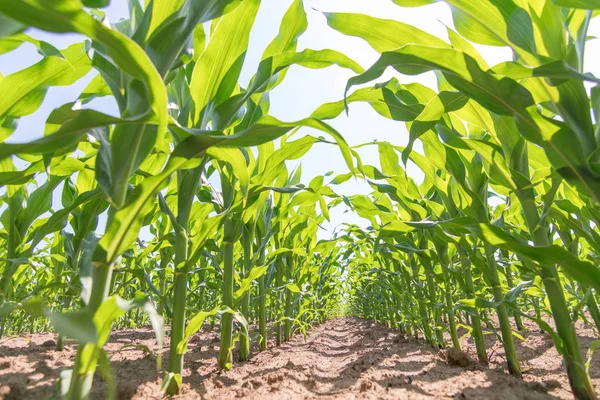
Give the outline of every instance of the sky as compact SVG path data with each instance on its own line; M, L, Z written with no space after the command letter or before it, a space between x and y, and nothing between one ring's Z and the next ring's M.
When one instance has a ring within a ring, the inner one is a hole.
M378 54L359 38L346 36L328 27L322 12L349 12L367 14L378 18L391 19L411 24L429 33L447 39L446 26L453 27L450 10L444 2L417 8L400 8L390 0L304 0L309 22L307 31L300 37L298 49L334 49L345 54L367 68L377 60ZM270 114L283 121L294 121L308 116L321 104L342 99L347 80L355 73L335 66L324 69L315 70L292 66L283 83L271 93L271 105ZM368 104L352 103L348 117L344 114L330 122L344 137L351 146L376 140L389 142L395 145L405 145L409 139L404 123L388 120L375 113ZM250 45L240 80L242 84L247 83L256 70L264 49L277 34L281 19L293 0L263 0L250 39ZM44 123L50 112L55 108L69 101L75 100L94 75L90 74L70 87L51 88L43 104L37 112L21 119L18 129L7 142L24 142L42 136ZM313 177L333 171L335 175L349 172L338 148L317 143L301 160L303 172L303 183L308 184ZM0 73L5 76L30 65L41 59L32 45L26 44L15 51L0 56ZM333 229L341 223L356 223L365 227L369 222L352 213L345 213L344 205L331 211L331 222L323 225L326 229L318 233L320 238L328 238ZM31 36L51 43L60 50L71 43L83 40L81 36L48 34L40 31L30 31ZM476 45L490 66L511 59L511 52L506 48L492 47ZM405 76L389 71L377 81L382 82L395 75L402 83L417 82L435 88L436 84L433 72L417 76ZM586 62L587 70L600 76L600 44L597 39L589 43ZM365 183L357 179L332 188L336 193L346 195L371 193L371 188ZM127 16L126 0L112 0L111 4L105 11L108 19L113 22ZM379 167L379 161L376 146L367 146L359 150L363 163ZM102 98L94 101L88 106L107 113L116 114L117 110L113 98ZM407 173L419 183L422 178L421 171L409 166ZM600 23L594 22L590 31L591 36L600 36ZM300 133L322 135L304 128ZM414 151L421 151L418 143ZM297 163L289 163L292 168Z

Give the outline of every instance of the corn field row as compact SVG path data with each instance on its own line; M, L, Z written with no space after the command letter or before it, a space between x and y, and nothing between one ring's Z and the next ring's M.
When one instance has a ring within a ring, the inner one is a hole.
M261 0L128 0L130 18L112 23L103 16L108 0L0 0L0 55L26 44L36 46L43 60L0 79L0 184L2 188L0 244L0 336L54 330L59 351L68 337L79 343L74 367L61 373L61 395L67 399L88 399L96 372L110 377L111 371L105 346L112 330L152 325L160 348L166 334L170 344L163 369L165 395L180 392L188 340L206 323L220 329L219 368L229 369L250 357L251 342L264 351L274 337L277 345L342 312L376 320L438 347L462 347L458 329L465 328L476 344L479 363L489 363L483 330L493 332L503 345L508 373L520 378L523 370L514 346L529 319L550 336L563 359L573 394L578 399L597 398L574 326L579 319L600 329L598 294L600 287L600 92L597 78L585 70L584 59L589 27L600 10L598 0L443 0L452 10L454 26L447 29L447 38L436 37L405 23L352 13L323 13L332 31L362 39L380 55L376 63L365 68L341 52L329 49L299 49L298 41L309 25L303 1L293 0L248 86L238 83ZM354 73L338 102L325 103L301 121L283 122L269 115L269 93L282 83L292 65L317 70L334 66ZM355 102L367 103L382 117L398 122L410 135L406 147L376 141L351 147L328 121L344 116ZM76 101L61 105L51 113L38 139L25 143L13 134L20 120L38 110L49 88L70 86L92 71L97 73ZM342 174L318 176L303 186L301 167L290 168L292 161L300 160L314 146L326 146L343 157L348 169ZM347 223L328 240L317 240L317 233L334 207L344 207L370 223L368 229ZM53 33L78 33L87 39L62 50L29 35L30 27ZM499 46L511 49L514 61L489 66L475 45ZM118 117L86 107L92 100L109 96L118 104ZM370 194L338 195L335 188L351 181L368 182ZM433 72L438 81L436 89L402 79ZM366 146L378 149L379 165L364 165L359 154ZM422 7L438 0L392 0L400 7ZM419 169L425 178L417 183L407 171ZM396 77L383 82L382 75L393 68Z

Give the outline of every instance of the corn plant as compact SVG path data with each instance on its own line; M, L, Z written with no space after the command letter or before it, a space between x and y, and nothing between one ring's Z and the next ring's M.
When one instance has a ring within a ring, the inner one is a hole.
M108 22L102 10L108 0L0 0L0 54L8 53L25 43L35 46L43 60L0 79L0 184L3 188L0 240L0 335L55 330L59 351L68 337L79 343L73 369L61 374L61 395L68 399L88 399L96 370L111 380L109 357L104 348L113 328L152 326L157 336L157 367L164 372L163 390L167 395L180 393L188 341L208 321L220 330L219 368L227 369L250 358L253 340L263 352L273 338L277 346L336 313L348 312L372 319L440 348L462 346L459 328L466 328L474 340L479 362L489 363L484 334L492 333L503 343L508 372L519 378L523 372L514 346L528 319L551 336L563 359L574 396L580 399L596 398L573 325L581 319L600 329L598 256L600 252L599 91L597 78L585 71L584 58L589 27L597 13L597 3L583 0L483 0L475 2L440 0L451 8L454 24L441 39L407 24L358 14L324 13L331 29L366 41L381 57L366 70L347 56L334 50L298 50L298 41L309 25L302 0L292 1L248 84L240 80L261 0L182 1L129 1L129 18ZM300 121L282 122L269 115L269 93L284 80L291 65L317 69L335 65L355 73L337 102L324 104ZM366 102L382 117L405 123L409 138L405 147L377 141L350 148L341 134L326 122L350 111L352 102ZM19 120L37 111L49 88L72 85L91 72L95 75L76 100L59 106L49 115L40 138L24 143L14 134ZM348 170L330 179L330 173L303 181L301 165L291 171L289 162L299 160L315 145L327 145L341 152ZM342 205L371 224L366 228L346 224L328 240L316 240L320 227L330 219L330 209ZM31 27L53 33L77 33L86 39L62 49L29 36ZM508 47L514 60L490 66L473 44ZM365 179L372 193L339 196L333 188L354 178ZM102 96L114 99L118 117L94 110L89 103ZM405 76L435 72L437 88L404 82ZM362 164L359 151L365 146L377 147L379 165ZM168 362L163 368L160 355L165 324L170 338ZM400 7L422 7L437 0L392 0ZM334 140L298 134L299 128L313 128ZM401 75L373 84L390 67ZM409 175L414 167L425 175L420 184ZM232 359L235 346L239 345L239 360Z
M587 30L593 14L593 2L568 2L485 1L477 4L448 0L457 32L448 30L449 43L401 23L352 14L327 14L329 26L343 33L362 38L381 54L379 60L363 74L349 80L347 88L377 79L388 66L403 74L416 75L429 71L437 72L439 92L424 98L425 90L406 87L412 98L402 94L394 81L376 87L381 93L375 94L359 90L348 96L344 101L369 101L380 114L395 120L406 121L410 136L408 144L401 152L404 165L411 158L413 143L420 138L435 159L433 167L413 159L429 177L423 187L404 183L403 190L413 189L416 200L431 204L428 194L433 187L438 187L443 206L437 212L424 212L420 217L431 215L450 220L469 219L448 223L465 226L466 231L484 242L485 263L477 256L482 265L485 279L492 288L510 372L520 377L497 260L497 246L531 260L540 266L534 267L544 286L557 328L556 344L564 358L572 389L578 398L595 398L595 393L585 369L574 328L571 322L557 263L568 273L594 280L597 268L552 245L552 233L547 217L557 195L566 184L594 208L598 201L596 164L598 141L584 82L599 82L592 75L584 73L583 57ZM507 46L514 52L514 60L490 68L469 41L494 46ZM504 212L519 213L519 233L532 242L536 247L523 244L503 230ZM493 223L487 203L490 192L504 197L509 205ZM420 227L432 228L438 224L426 222L416 226L402 220L382 226L382 232L407 232ZM339 110L334 103L317 110L316 115L332 118ZM373 184L381 191L394 199L400 188ZM394 0L399 6L421 6L435 1L417 2ZM452 177L451 184L441 182L435 169L440 169ZM553 259L538 253L543 247L561 254ZM374 26L388 26L387 35L374 35ZM444 216L444 209L458 208L461 213ZM373 104L378 94L385 104ZM415 212L403 219L415 221ZM382 161L383 175L398 175L386 171ZM592 89L591 102L594 103L596 89ZM399 198L400 205L413 204ZM407 210L415 210L415 205L409 205ZM398 165L394 160L386 165Z
M159 1L143 5L136 1L130 2L130 18L111 25L98 9L108 2L81 2L73 0L58 2L28 1L0 5L5 24L6 52L25 42L36 42L25 33L29 26L55 33L80 33L89 39L61 51L37 42L46 57L39 63L2 80L7 89L2 114L5 138L11 135L17 118L32 113L33 99L43 99L47 87L73 84L92 68L99 73L76 102L60 106L49 117L44 138L27 143L1 145L5 185L11 185L4 203L10 205L3 215L7 249L2 276L4 310L23 309L37 316L55 316L54 311L40 306L38 301L14 298L15 273L31 256L42 239L69 224L74 232L71 266L78 273L81 289L82 308L69 319L87 315L87 326L75 334L57 317L50 318L61 335L76 337L80 342L74 368L62 378L65 398L87 398L98 363L106 365L106 356L102 349L113 322L136 306L147 310L159 337L163 325L149 297L131 292L132 278L142 283L141 288L156 288L161 312L170 319L171 348L164 390L170 394L179 392L186 343L203 315L201 310L186 327L187 277L202 257L208 236L223 223L223 253L221 319L222 340L220 366L231 367L231 321L235 316L248 330L242 313L234 311L234 247L242 227L236 220L255 201L265 198L254 194L277 177L269 175L251 186L243 152L236 148L265 144L300 126L309 126L333 135L352 171L352 154L339 133L327 125L313 118L285 124L268 116L268 92L279 83L292 63L318 69L334 64L361 73L363 68L342 54L329 50L295 52L297 41L307 26L302 2L295 0L286 15L278 36L268 46L256 74L246 89L237 83L260 0L195 3ZM221 176L221 202L209 201L202 208L207 213L217 211L220 216L209 218L207 223L190 225L191 217L204 218L194 203L212 169L218 169ZM172 236L135 251L138 232L158 217L156 228ZM112 95L121 113L118 118L82 107L95 97ZM135 253L146 255L158 250L161 256L158 289ZM52 192L62 183L68 202L45 222L38 218L50 209ZM250 272L252 236L246 227L246 272ZM45 171L47 182L29 192L26 185ZM272 169L297 156L289 145ZM94 233L99 216L106 219L105 233L98 238ZM11 161L14 154L24 157L27 167L19 171ZM173 286L171 302L166 289L169 275ZM209 36L202 24L214 20ZM245 299L241 310L247 313L249 303ZM125 303L117 294L135 299ZM27 208L20 205L27 198Z

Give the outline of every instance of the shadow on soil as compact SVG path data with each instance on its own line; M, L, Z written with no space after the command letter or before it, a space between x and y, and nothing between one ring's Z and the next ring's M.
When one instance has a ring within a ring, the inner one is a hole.
M525 380L519 380L506 374L502 346L494 334L485 335L491 365L485 366L471 361L465 365L455 366L448 360L446 352L430 346L420 339L403 336L396 331L369 321L353 318L340 318L318 326L310 332L306 341L300 335L276 348L271 342L267 351L253 354L249 361L235 364L231 371L219 371L216 366L219 338L216 332L203 332L193 336L185 359L184 388L178 399L279 398L303 399L326 396L341 397L363 393L370 398L418 398L499 399L504 398L527 399L569 398L565 373L550 337L532 328L520 333L526 341L516 340L517 352L526 372ZM76 344L68 343L63 352L54 351L51 334L38 334L28 338L5 338L0 343L0 399L38 400L51 397L58 387L57 381L61 369L70 367L76 350ZM156 354L147 354L142 347L156 348L156 339L150 329L115 331L106 347L111 359L111 368L117 382L117 399L158 399L163 372L157 371ZM105 398L107 382L97 373L91 398ZM600 358L594 356L591 366L591 375L597 387L600 376ZM462 339L464 353L475 359L473 342L466 334ZM582 350L587 350L595 338L586 331L580 337ZM168 366L168 341L163 348L163 367Z

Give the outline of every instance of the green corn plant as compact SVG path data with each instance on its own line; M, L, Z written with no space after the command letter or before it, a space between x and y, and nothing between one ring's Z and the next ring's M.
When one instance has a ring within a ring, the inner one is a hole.
M365 16L328 14L329 25L343 33L362 37L383 55L378 62L364 74L349 81L348 88L355 84L368 82L381 74L386 67L392 66L400 72L413 75L432 70L437 71L444 82L440 90L457 89L492 113L492 120L501 121L504 115L517 117L515 128L496 127L491 131L496 133L505 151L519 138L528 140L542 147L553 167L571 184L596 201L593 172L595 141L589 111L575 117L576 102L588 103L582 82L586 80L596 81L594 77L583 75L582 53L586 42L579 36L586 33L592 11L574 10L568 15L551 3L540 5L536 8L523 9L517 2L507 2L497 9L494 1L489 1L479 7L448 1L457 16L475 26L475 30L459 29L459 33L467 39L486 44L511 46L517 58L516 62L502 64L486 72L487 65L468 42L455 33L449 33L453 48L437 39L424 35L414 43L394 43L399 49L393 50L383 38L371 36L363 28L378 21ZM558 276L549 268L544 267L542 273L549 280L547 291L552 302L561 335L568 349L567 362L571 384L576 396L583 398L593 398L593 389L581 368L574 331L565 318L566 310L561 287L554 287ZM512 166L521 174L512 187L523 208L525 219L536 245L545 246L550 244L543 227L539 227L540 218L530 193L531 189L523 189L530 173L517 167L528 168L528 159L517 158ZM441 99L435 103L429 102L411 126L409 146L403 153L405 163L414 141L444 118L444 112L454 111ZM514 28L504 16L516 10L522 12L531 28L512 35L506 31ZM499 284L493 248L486 245L488 267L493 287ZM535 105L549 100L549 111L560 115L563 122L539 114ZM466 118L471 108L465 108L456 114L489 131L486 121ZM499 17L496 23L489 25L476 25L483 17L495 12ZM505 313L500 307L505 343L510 342ZM441 62L432 61L433 48L449 55ZM391 21L385 22L413 34L416 29ZM510 370L519 375L516 358L512 361L508 350ZM568 136L579 138L571 143L559 142ZM563 38L551 43L546 39L555 34ZM522 92L518 101L508 93ZM497 169L497 160L490 158L490 166ZM480 147L468 146L483 156ZM398 0L398 5L416 5ZM556 24L545 23L555 17ZM342 23L354 20L358 25ZM445 133L444 141L452 139ZM552 137L550 132L561 132ZM513 131L514 135L508 137L507 133ZM567 43L568 36L573 39ZM566 154L568 148L572 153Z
M190 170L179 171L177 177L178 182L177 211L177 216L173 218L172 224L175 228L175 246L174 256L173 315L171 325L171 345L169 363L169 374L176 374L180 375L183 368L183 355L178 354L177 347L179 343L183 338L186 318L185 318L187 290L188 283L187 279L188 271L186 267L189 256L188 245L189 221L193 200L200 182L200 178L203 168L203 164ZM167 388L167 393L177 393L180 388ZM171 382L178 382L174 378ZM165 204L165 208L169 207Z
M256 247L255 251L259 254L257 261L257 265L262 268L265 262L266 247L272 234L271 225L273 210L270 202L267 202L261 211L255 227ZM265 351L267 348L268 337L267 326L267 278L266 274L262 274L259 278L258 299L258 313L259 333L260 337L259 344L260 351Z
M133 240L147 215L153 198L171 175L192 158L201 156L212 146L256 145L280 136L297 125L282 126L278 121L266 119L267 131L246 140L258 125L255 119L247 121L247 129L229 137L218 131L211 137L195 137L196 132L185 127L192 123L202 129L211 120L213 128L224 128L232 122L237 110L254 94L263 92L270 77L295 62L315 68L337 62L358 71L359 67L340 54L332 51L287 53L275 60L271 54L261 66L248 91L242 96L234 96L227 107L216 107L229 97L235 88L230 86L217 93L227 63L235 62L233 51L223 54L219 34L226 40L233 40L228 27L249 31L252 20L245 17L257 10L259 2L232 2L196 5L193 1L183 8L163 7L155 3L144 10L137 2L132 9L133 14L152 17L129 20L109 28L82 9L76 1L65 2L66 6L25 1L0 8L0 12L23 24L54 32L71 32L82 33L91 39L94 52L90 63L85 53L80 53L83 67L92 65L98 70L106 85L100 88L111 92L122 114L117 118L89 110L73 110L67 104L49 120L51 127L46 138L26 144L3 144L3 159L17 153L52 155L57 156L78 142L89 128L98 128L94 137L100 144L95 158L96 181L111 209L108 214L108 227L93 253L92 283L87 306L92 314L96 314L111 292L115 262ZM184 45L193 37L199 41L201 34L194 35L201 23L227 13L204 52L198 42L196 58L182 58L196 64L189 85L194 96L185 99L180 106L194 107L192 111L177 115L180 126L172 124L172 132L181 142L162 169L146 171L144 160L166 145L165 129L168 124L167 95L180 95L173 86L182 83L177 78L177 69L183 68L179 57L188 53ZM99 343L80 347L67 398L86 398L100 352L96 349ZM290 42L295 43L297 35L290 37L284 32L272 47L272 54L290 50ZM313 120L306 120L300 124L315 126L341 138L334 130ZM216 73L215 80L200 91L196 83L205 81L205 75ZM211 51L221 57L222 63L207 64ZM41 88L54 84L70 84L66 81L38 81ZM127 195L133 177L137 188L132 196ZM238 40L236 44L241 53L247 44ZM7 109L18 99L7 97ZM221 76L214 70L215 66L221 68ZM71 74L71 79L77 80L78 75ZM144 174L133 176L140 169ZM153 14L153 8L161 10ZM241 19L245 24L236 24Z
M584 58L589 27L598 13L594 1L484 0L470 3L460 0L392 0L401 8L444 2L451 8L454 24L442 39L406 24L357 14L324 13L330 28L366 41L381 57L367 70L335 50L296 50L308 22L302 0L292 0L276 35L263 52L250 82L240 80L261 0L128 2L129 17L112 24L101 10L109 1L0 0L0 54L6 54L26 43L35 47L42 61L0 79L0 179L2 212L0 219L0 335L53 330L58 335L57 350L70 338L79 344L73 368L61 374L61 397L69 399L89 399L96 371L112 381L106 346L112 330L152 325L161 351L164 320L170 325L169 361L161 389L170 396L180 393L189 339L208 321L220 330L219 368L234 368L232 352L239 340L239 362L251 358L251 323L258 324L257 349L265 351L273 335L277 346L337 313L366 317L437 347L461 347L459 328L466 328L474 340L479 362L488 363L484 334L494 334L503 344L509 373L521 377L515 346L527 319L551 337L563 360L576 399L596 398L574 327L580 319L600 329L598 255L600 251L600 192L597 78L585 71ZM354 71L341 100L321 105L307 118L287 123L269 116L269 96L294 64L315 70L333 65ZM405 123L408 141L405 147L379 141L350 148L340 133L324 121L338 117L355 102L366 102L383 118ZM42 137L23 144L15 134L18 121L38 110L49 88L72 85L92 71L95 75L75 101L58 106L47 118ZM336 145L350 170L330 178L331 172L304 182L301 167L288 171L289 162L301 159L314 145ZM332 208L340 206L369 222L369 228L346 224L328 240L316 239ZM62 49L29 36L31 27L49 32L81 34L85 40ZM473 44L508 47L514 60L490 66ZM371 193L340 196L333 190L356 176L371 186ZM118 117L94 110L87 105L99 97L111 97L118 109ZM434 71L438 88L403 82L405 75L417 75ZM377 166L362 164L360 150L375 145L380 159ZM356 90L354 86L379 79L388 67L403 75ZM334 142L297 133L303 127L315 129L332 137ZM420 183L409 174L414 166L424 174Z

